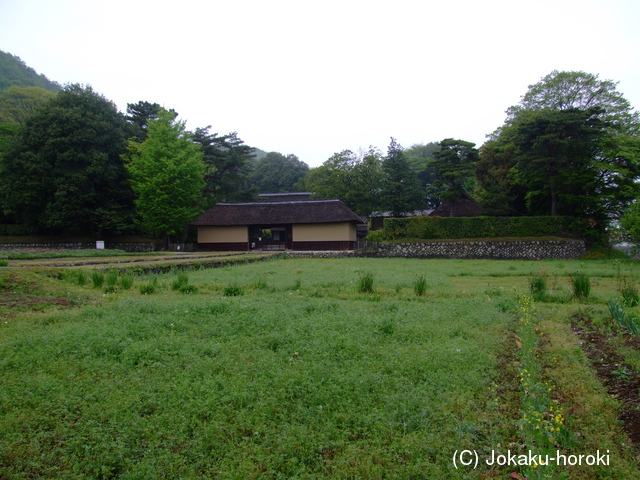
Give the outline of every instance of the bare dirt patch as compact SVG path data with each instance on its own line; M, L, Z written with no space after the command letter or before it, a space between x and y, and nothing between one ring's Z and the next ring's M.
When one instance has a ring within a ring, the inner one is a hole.
M571 324L572 331L581 339L581 347L589 359L598 377L609 393L620 401L619 415L623 430L628 434L636 449L640 451L640 374L632 367L626 363L624 357L617 352L608 342L608 336L598 331L587 316L575 314Z
M6 294L0 294L0 316L10 316L18 312L43 310L52 306L67 307L71 305L68 299L63 297L47 297L24 295L16 293L10 293Z

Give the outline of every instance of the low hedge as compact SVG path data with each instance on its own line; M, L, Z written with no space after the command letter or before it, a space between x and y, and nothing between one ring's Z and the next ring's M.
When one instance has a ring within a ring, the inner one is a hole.
M403 238L426 239L498 238L503 237L535 237L548 236L583 239L589 244L601 244L606 243L606 235L603 228L591 219L561 216L552 217L548 216L537 216L533 217L420 217L384 218L384 231L380 240L393 240Z
M17 224L0 224L0 236L21 236L32 235L36 233L37 229L34 227L25 225Z

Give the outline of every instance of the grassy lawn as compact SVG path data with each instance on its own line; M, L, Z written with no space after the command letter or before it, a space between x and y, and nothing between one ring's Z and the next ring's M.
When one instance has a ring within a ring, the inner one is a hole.
M65 269L33 270L3 269L0 286L5 295L42 299L43 308L0 308L0 478L391 479L525 478L640 479L637 452L619 419L619 401L603 386L572 328L572 319L609 333L612 347L629 359L629 369L640 365L639 349L609 320L607 302L616 295L620 278L638 277L636 263L605 260L579 261L499 261L375 259L276 259L257 263L133 277L133 285L124 289L122 273L95 288L91 270ZM558 449L569 456L610 450L609 465L554 467L488 465L492 453L552 452ZM571 278L579 272L589 275L592 291L580 301L573 296ZM478 468L453 466L454 451L474 450L480 457ZM532 277L546 278L545 298L528 304Z

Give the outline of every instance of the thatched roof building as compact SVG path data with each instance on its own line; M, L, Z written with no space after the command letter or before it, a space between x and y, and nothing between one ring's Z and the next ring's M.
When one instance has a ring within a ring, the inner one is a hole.
M242 251L263 249L272 250L346 250L354 248L357 238L357 226L366 223L339 200L310 200L306 201L266 201L246 203L220 203L196 218L190 224L198 226L198 246L199 250Z

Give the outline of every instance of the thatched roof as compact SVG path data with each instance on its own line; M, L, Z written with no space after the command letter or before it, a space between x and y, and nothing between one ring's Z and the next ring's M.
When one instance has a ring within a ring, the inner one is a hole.
M466 192L462 192L460 198L454 201L446 201L444 202L429 214L429 216L450 217L467 217L480 216L484 214L484 210L482 206Z
M348 222L362 225L364 221L339 200L315 200L313 201L277 202L228 203L219 203L193 220L191 225L212 226L267 225L294 224L325 223Z

